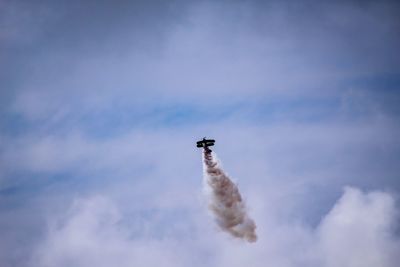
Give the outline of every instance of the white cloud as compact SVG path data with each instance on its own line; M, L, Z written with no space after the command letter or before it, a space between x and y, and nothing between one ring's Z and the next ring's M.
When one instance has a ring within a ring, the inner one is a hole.
M112 265L125 266L185 266L189 263L193 266L202 266L202 261L192 261L196 259L200 259L205 251L209 251L207 261L213 266L278 266L287 267L304 266L335 267L339 266L350 267L368 266L395 267L399 259L398 253L400 248L399 239L395 236L393 227L398 217L393 197L388 193L376 191L366 194L355 188L346 188L343 195L315 229L289 221L279 222L273 218L265 219L273 215L264 210L258 216L264 220L258 220L260 232L259 242L252 244L237 241L222 233L215 235L217 228L204 230L203 224L211 224L211 220L200 216L200 221L192 221L195 234L187 238L174 238L174 231L166 238L154 236L132 235L131 225L124 223L124 214L115 203L102 197L96 197L77 200L63 218L52 223L45 239L38 248L35 255L35 262L40 266L108 266ZM141 220L140 216L136 214L134 220Z
M121 216L117 208L108 200L101 197L93 197L95 198L80 200L76 201L70 211L66 214L64 219L57 222L51 227L46 240L39 247L38 252L33 260L38 266L78 266L76 267L85 266L157 266L183 266L180 262L180 257L176 245L172 242L167 244L159 240L136 240L129 237L129 232L120 225Z
M398 218L398 211L395 207L394 199L389 194L382 192L373 192L366 194L355 188L346 188L345 193L321 223L319 230L320 249L325 266L332 267L340 266L347 267L378 266L396 266L400 257L400 244L398 239L394 235L394 228Z

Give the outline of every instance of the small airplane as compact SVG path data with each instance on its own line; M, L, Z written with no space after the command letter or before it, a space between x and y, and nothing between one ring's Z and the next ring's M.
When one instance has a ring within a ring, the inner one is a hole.
M197 142L197 147L202 147L211 151L211 150L207 147L215 145L214 144L215 140L211 139L207 139L204 137L203 139Z

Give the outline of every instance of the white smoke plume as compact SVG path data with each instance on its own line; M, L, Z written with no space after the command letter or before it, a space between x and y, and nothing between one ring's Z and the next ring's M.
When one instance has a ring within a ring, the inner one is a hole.
M254 242L258 239L255 231L256 225L252 219L248 217L245 206L237 186L234 184L220 166L218 162L214 157L210 149L205 148L203 153L204 167L204 177L211 190L209 208L213 213L220 228L235 237L242 238L250 242Z

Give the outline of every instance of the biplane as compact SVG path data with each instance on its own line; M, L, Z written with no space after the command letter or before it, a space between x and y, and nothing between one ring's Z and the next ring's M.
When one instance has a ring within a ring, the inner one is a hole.
M204 137L203 139L197 142L197 147L203 147L205 149L210 149L207 147L211 146L214 146L215 140L211 139L207 139Z

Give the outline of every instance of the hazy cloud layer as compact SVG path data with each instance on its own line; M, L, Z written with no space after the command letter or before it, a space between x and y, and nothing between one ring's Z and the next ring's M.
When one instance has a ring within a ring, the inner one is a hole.
M0 266L7 266L258 266L393 266L399 261L398 210L400 159L400 102L399 5L396 1L337 1L322 3L318 1L121 1L117 3L106 1L0 1L0 237ZM207 215L207 205L201 193L202 165L200 151L195 150L194 142L205 135L215 138L218 155L223 159L225 169L238 185L257 224L258 243L247 244L221 234Z
M23 18L13 23L4 22L5 26L12 23L15 35L26 36L25 31L31 32L30 27L36 27L39 33L27 43L17 40L5 32L4 38L23 51L8 50L10 63L19 62L20 71L13 71L13 86L5 82L4 88L16 88L11 95L13 109L30 119L60 119L72 114L81 116L116 104L145 106L150 107L166 103L179 103L190 100L192 104L204 105L202 98L207 97L209 104L223 102L229 94L229 101L252 100L262 97L268 98L275 95L282 97L305 96L324 99L338 96L349 87L359 87L357 82L366 78L385 79L399 72L399 58L394 52L399 42L397 13L398 5L385 2L377 3L360 3L356 2L316 4L312 1L295 4L272 2L267 3L245 2L202 2L187 4L177 2L165 3L151 2L147 4L138 2L127 3L119 5L104 4L45 3L41 5L5 3L5 17L15 17L7 13L16 13ZM26 49L33 51L27 55Z

